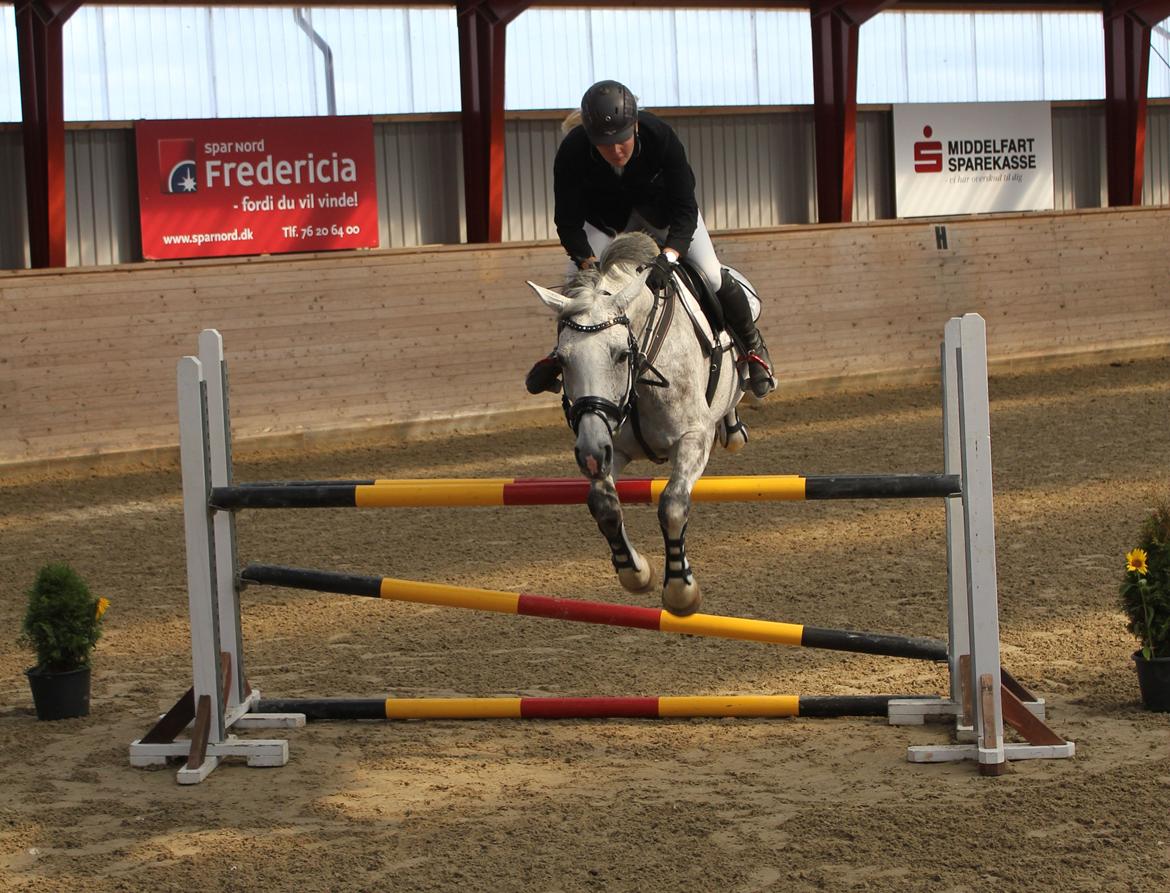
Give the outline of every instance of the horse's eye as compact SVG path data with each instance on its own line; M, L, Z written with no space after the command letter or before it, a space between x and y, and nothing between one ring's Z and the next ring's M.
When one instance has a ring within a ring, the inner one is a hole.
M615 363L624 363L628 361L630 357L630 351L627 349L621 349L615 356Z

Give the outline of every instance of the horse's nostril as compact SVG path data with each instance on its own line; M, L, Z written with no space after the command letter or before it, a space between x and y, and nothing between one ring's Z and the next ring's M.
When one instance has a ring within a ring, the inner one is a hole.
M607 445L604 450L604 457L603 470L606 471L612 466L612 446Z

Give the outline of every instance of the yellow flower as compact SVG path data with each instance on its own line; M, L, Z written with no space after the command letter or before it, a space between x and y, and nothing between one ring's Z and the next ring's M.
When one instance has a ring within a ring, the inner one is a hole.
M110 604L109 600L103 597L98 599L96 607L96 613L95 620L100 620L108 608ZM1144 552L1143 554L1143 563L1144 561Z
M1136 548L1126 554L1127 567L1127 571L1132 571L1144 576L1148 572L1147 556L1146 552L1140 548Z

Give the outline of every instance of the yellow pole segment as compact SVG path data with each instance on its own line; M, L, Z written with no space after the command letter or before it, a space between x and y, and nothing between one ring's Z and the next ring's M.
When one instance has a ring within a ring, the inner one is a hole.
M449 607L466 608L512 614L518 613L519 594L489 590L476 589L387 578L382 578L380 586L380 598L385 599L403 601Z
M490 718L521 718L521 698L388 698L385 702L385 714L387 719L467 719Z
M695 614L685 617L679 617L663 610L658 628L664 632L700 635L798 646L802 643L803 625L779 622L704 614Z
M702 717L787 717L799 715L799 696L791 695L772 696L688 696L660 697L659 702L659 717L697 716Z
M804 500L806 496L806 479L799 475L765 475L757 476L699 478L692 489L692 501L751 501Z
M498 506L503 504L503 489L505 484L511 483L511 479L475 479L430 481L425 479L417 480L380 481L372 485L356 485L355 490L355 506L361 508L448 506Z

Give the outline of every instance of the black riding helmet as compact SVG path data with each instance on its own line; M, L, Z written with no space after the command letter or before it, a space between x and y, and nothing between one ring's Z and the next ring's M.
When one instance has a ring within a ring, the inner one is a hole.
M587 136L594 145L609 145L623 142L633 135L637 117L637 102L632 93L620 83L610 79L593 84L585 93L581 102L582 122Z

